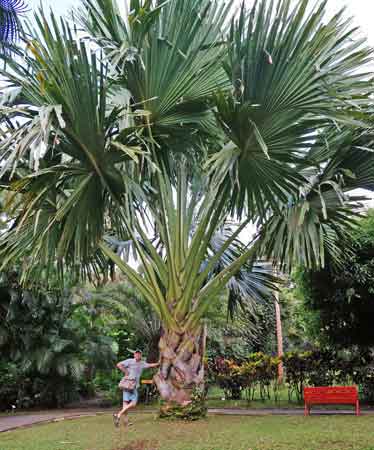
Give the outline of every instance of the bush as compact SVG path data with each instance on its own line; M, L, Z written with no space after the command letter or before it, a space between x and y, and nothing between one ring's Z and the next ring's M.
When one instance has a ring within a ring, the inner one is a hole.
M217 385L224 390L227 398L239 400L244 391L249 402L253 397L254 390L258 388L262 399L271 398L271 392L273 392L275 398L277 398L277 368L280 361L281 360L259 352L249 355L244 362L238 362L221 358L217 358L209 366L209 377L214 378Z
M15 406L17 405L18 396L19 392L19 387L22 380L22 376L20 371L15 364L7 363L0 363L0 411L12 409L12 405Z
M353 376L354 382L360 386L362 398L364 398L369 404L374 404L374 366L365 366L355 370Z
M0 364L0 410L11 410L15 407L18 409L26 408L45 407L60 407L67 403L78 399L79 396L78 385L74 380L68 377L56 376L52 377L48 376L42 376L36 373L27 373L16 364L4 362Z
M310 360L310 356L311 352L305 352L301 353L295 352L291 352L283 355L283 362L286 369L286 383L288 387L288 396L290 401L295 393L297 400L301 400L303 393L303 389L308 379L308 374L310 370L309 366Z
M305 386L325 386L355 384L359 386L362 399L374 403L374 366L367 363L371 360L370 354L364 353L337 352L333 350L324 350L316 349L312 351L300 352L290 352L285 354L282 359L285 368L286 382L289 400L295 399L300 402L303 397L303 390ZM247 357L245 361L239 362L222 358L217 358L213 361L208 361L208 379L213 380L224 391L227 398L234 399L240 399L243 391L248 401L253 400L255 390L259 391L261 400L274 398L274 400L278 400L278 365L281 359L261 353L253 353Z
M278 397L278 366L280 362L279 358L264 354L259 352L249 355L247 361L242 364L240 368L240 374L244 380L243 387L246 391L246 396L248 401L252 400L255 389L258 388L260 393L260 398L263 400L271 398L272 393L276 401Z
M245 381L239 370L240 368L239 364L233 360L229 360L222 357L218 357L209 363L209 368L210 378L215 380L216 384L222 389L223 389L227 398L236 400L241 398L241 392Z
M207 413L207 408L205 400L205 395L204 390L199 388L195 388L192 393L191 399L191 403L185 406L180 405L175 403L172 404L161 401L161 405L159 413L159 418L163 419L174 420L180 420L193 421L201 419L206 417Z

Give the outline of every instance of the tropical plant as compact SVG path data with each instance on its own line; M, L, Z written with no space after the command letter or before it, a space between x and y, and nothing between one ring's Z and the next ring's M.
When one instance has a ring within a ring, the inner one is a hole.
M2 49L6 49L9 44L11 44L18 38L21 26L19 20L19 16L26 11L26 6L23 0L0 0L0 44Z
M18 383L18 406L25 403L25 399L35 394L38 403L53 406L62 404L76 396L84 377L88 383L92 380L97 369L107 369L113 367L115 360L114 340L109 336L108 330L104 328L106 321L104 311L92 302L88 305L78 301L70 290L63 293L58 290L39 286L38 290L24 289L18 283L17 271L2 275L0 309L0 340L1 362L19 368L18 378L23 382Z
M143 349L148 362L156 362L159 358L158 344L161 333L161 322L159 317L136 289L135 289L125 281L114 283L105 285L92 292L92 299L101 301L105 308L109 310L108 306L112 305L113 309L118 311L118 316L119 314L123 323L116 326L112 322L112 336L117 338L119 349L118 353L121 357L125 358L129 352L133 351L138 348Z
M268 355L261 352L247 354L246 357L240 361L235 361L231 359L226 359L221 357L209 362L209 369L215 381L225 392L226 397L233 399L240 399L243 392L245 392L248 402L254 399L255 390L258 390L261 400L270 399L272 392L276 401L277 399L278 384L277 375L277 370L279 363L279 358Z
M312 314L316 314L319 339L326 344L332 345L338 348L371 348L374 344L374 332L371 322L371 318L374 313L373 297L374 255L373 237L374 229L374 210L369 210L366 215L358 223L352 234L351 250L345 254L338 268L331 264L323 268L312 270L303 270L298 279L299 285L304 295L303 303L306 310Z
M20 368L14 364L10 363L6 363L0 360L0 411L9 410L14 410L18 398L19 388L20 384L22 380L22 374Z
M20 370L19 378L21 381L18 387L18 406L25 405L25 399L30 399L30 392L39 396L41 401L52 406L62 403L74 392L78 381L82 376L84 368L83 360L80 351L80 333L71 321L69 304L65 296L57 296L50 292L37 293L21 289L16 286L3 285L1 302L2 320L0 327L0 345L2 361L14 363ZM39 386L36 392L33 386L36 382Z
M366 67L372 54L342 11L327 20L325 0L312 7L310 0L301 0L295 5L287 0L259 1L247 12L244 5L238 15L232 13L233 1L206 0L130 1L122 12L115 0L84 0L76 16L84 30L78 37L68 23L37 13L27 48L17 50L21 59L10 59L4 74L13 89L1 109L5 129L0 148L3 187L14 193L8 204L9 230L1 236L1 250L5 265L23 256L28 259L23 281L58 268L61 275L70 269L79 276L105 279L119 269L157 313L163 328L160 344L161 366L155 380L164 400L187 404L194 388L203 382L204 327L202 321L210 306L244 264L252 272L257 258L268 258L288 269L295 263L309 267L324 265L326 254L338 261L347 229L351 226L358 199L346 193L356 187L373 188L373 162L370 113L372 86ZM251 222L257 225L257 232L224 267L217 263ZM263 277L254 277L246 299L267 294L272 281ZM212 253L210 247L213 234L235 219L235 224ZM125 256L129 240L143 268L138 272Z
M303 269L296 269L290 274L288 284L281 289L279 297L281 308L281 315L284 338L284 348L286 352L295 351L304 351L309 350L317 346L320 342L321 334L319 317L318 312L312 311L306 306L303 285L300 279L303 277Z
M275 351L276 345L275 339L276 335L274 308L274 304L270 301L257 303L253 301L249 309L245 305L240 310L240 314L236 314L232 321L227 315L226 302L222 301L217 308L208 314L207 321L208 332L207 345L207 357L214 360L217 356L238 361L244 360L248 354L261 351L271 353Z

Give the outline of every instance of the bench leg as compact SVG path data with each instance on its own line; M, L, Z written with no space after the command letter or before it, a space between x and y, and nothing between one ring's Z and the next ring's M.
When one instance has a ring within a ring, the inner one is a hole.
M359 400L357 400L356 405L356 416L359 416L360 414L360 407Z
M308 403L305 403L304 410L304 416L306 416L310 415L310 409L307 404Z

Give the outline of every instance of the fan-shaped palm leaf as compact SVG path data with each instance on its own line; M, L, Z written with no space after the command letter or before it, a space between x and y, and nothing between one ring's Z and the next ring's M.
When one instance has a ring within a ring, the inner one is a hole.
M5 49L11 44L18 38L21 27L19 16L26 12L26 3L22 0L0 0L0 46Z
M222 60L225 50L222 40L225 20L231 8L230 3L226 4L215 0L145 1L125 1L126 8L121 12L116 0L84 0L80 17L84 27L105 52L115 69L115 77L121 87L126 89L131 97L131 111L144 110L147 114L133 125L151 124L154 136L161 145L158 152L161 157L165 157L164 151L179 152L192 151L204 134L211 134L212 118L206 100L218 89L228 87L228 81L222 68Z
M233 98L221 94L217 99L218 119L230 142L222 151L213 156L214 168L229 171L228 181L232 186L231 203L239 215L248 210L250 215L257 218L264 216L270 207L276 211L280 203L286 204L291 193L296 194L305 181L299 172L297 163L304 159L308 148L331 124L342 123L354 126L367 120L361 110L361 106L368 103L368 96L372 89L372 84L366 81L371 74L365 74L365 65L371 60L372 50L365 45L365 40L356 37L356 30L340 11L326 23L324 19L326 11L326 0L312 7L308 0L299 1L296 5L287 0L256 2L248 14L243 7L239 18L232 23L226 70L233 83Z

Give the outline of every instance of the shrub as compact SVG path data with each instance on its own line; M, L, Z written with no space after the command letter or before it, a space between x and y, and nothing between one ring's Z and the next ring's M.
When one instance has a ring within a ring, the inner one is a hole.
M229 360L222 357L217 357L209 366L211 375L212 373L216 382L216 383L220 388L224 390L226 397L230 399L236 399L236 400L241 398L241 394L245 381L243 376L240 372L240 365L233 360Z
M365 366L359 368L355 370L353 376L354 382L360 386L362 398L363 398L367 401L372 404L374 403L374 366Z
M209 378L214 378L219 387L224 390L227 398L234 399L240 399L242 392L245 392L247 400L250 401L256 388L259 388L261 399L271 398L271 392L273 392L274 397L277 398L277 367L280 360L271 356L259 352L251 354L242 362L237 362L232 360L228 360L221 357L216 359L209 367Z
M19 392L19 388L22 378L21 372L15 364L7 363L0 363L0 410L12 410L12 405L16 407Z
M285 369L289 400L295 399L300 402L303 397L303 390L305 386L324 386L354 384L359 386L362 399L374 403L374 366L367 363L371 360L370 353L337 352L329 349L324 350L316 349L312 351L300 352L290 352L285 354L282 359ZM208 379L216 384L225 391L226 398L239 399L243 391L248 401L253 400L255 391L259 391L261 400L273 398L277 401L278 395L278 365L281 359L261 353L253 353L247 357L245 361L239 362L222 358L217 358L213 361L208 361Z
M277 400L278 384L278 367L280 360L279 358L270 356L260 352L249 355L246 362L243 363L240 368L240 373L244 381L243 386L247 393L247 400L249 401L253 399L253 394L256 388L259 388L260 398L263 400L271 398L271 393L273 393L275 399Z

